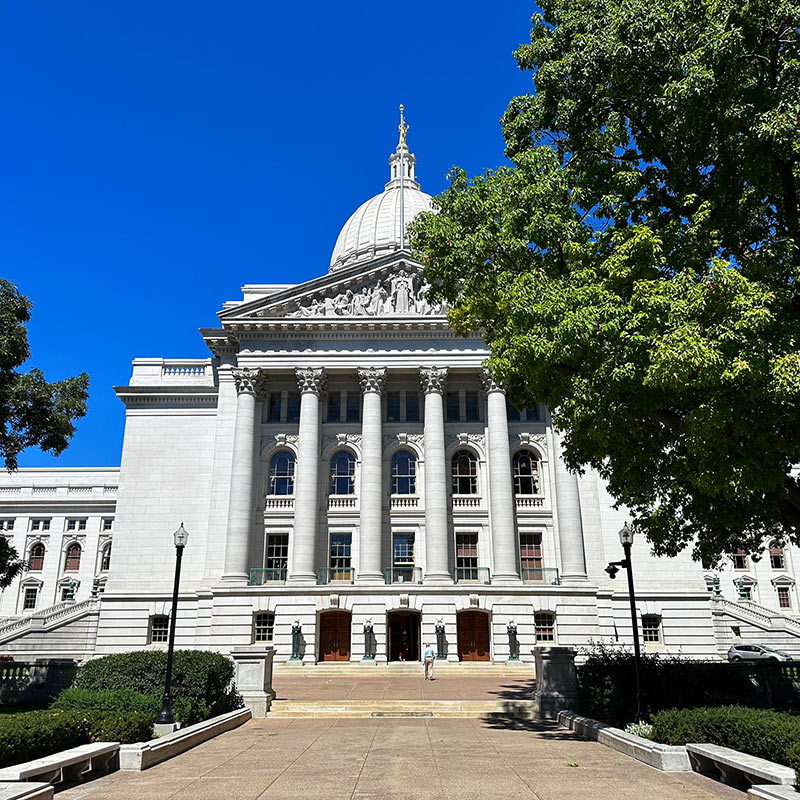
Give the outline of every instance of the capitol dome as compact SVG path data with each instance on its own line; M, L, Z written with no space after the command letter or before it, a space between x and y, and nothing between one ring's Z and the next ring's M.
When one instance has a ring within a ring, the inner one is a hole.
M330 272L400 250L405 244L405 231L413 218L420 212L431 210L431 196L423 192L415 178L415 156L408 151L406 140L407 127L401 114L400 141L395 152L390 157L390 179L382 192L363 203L346 222L337 239L330 262Z

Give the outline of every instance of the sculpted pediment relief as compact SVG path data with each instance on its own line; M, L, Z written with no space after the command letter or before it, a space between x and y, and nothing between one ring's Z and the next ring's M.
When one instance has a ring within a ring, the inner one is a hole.
M262 317L289 317L293 318L334 317L428 316L443 316L447 311L444 303L430 304L425 296L429 286L421 275L411 271L399 270L382 278L346 288L341 284L335 284L304 296L275 306L262 309L253 316Z

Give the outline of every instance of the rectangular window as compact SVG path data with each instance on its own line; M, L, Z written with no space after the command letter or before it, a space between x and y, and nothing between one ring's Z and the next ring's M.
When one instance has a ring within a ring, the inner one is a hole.
M360 394L353 392L347 392L346 407L346 422L360 422L360 403L361 399Z
M30 523L30 529L33 531L46 531L50 530L50 519L32 519Z
M400 393L398 392L387 393L387 422L400 422Z
M406 582L413 581L414 559L414 546L415 538L413 533L395 533L393 539L393 582Z
M420 412L419 393L406 393L406 422L420 422Z
M169 617L165 615L150 616L149 643L164 643L168 642L169 634Z
M112 530L113 526L113 518L102 518L101 529L103 531L108 531Z
M0 530L9 531L14 530L15 518L8 518L0 520Z
M791 601L789 590L789 587L785 586L778 586L777 590L779 605L780 608L792 608Z
M660 632L661 620L659 616L655 615L642 615L642 638L644 642L656 643L661 641Z
M749 560L748 555L742 550L738 550L733 556L733 563L734 569L739 570L748 570Z
M331 581L344 580L350 580L351 574L351 534L331 534L330 541L330 557Z
M71 598L72 596L71 588L68 586L63 586L61 589L60 598L62 602L67 600Z
M289 393L287 405L287 422L298 422L300 418L300 410L301 398L300 393Z
M752 594L751 585L743 584L738 586L739 599L748 601L752 600Z
M538 404L530 408L526 409L526 421L538 421L540 418L539 413L539 409Z
M269 534L267 537L265 559L265 565L266 569L280 571L285 571L288 563L288 534Z
M446 422L460 422L460 401L458 392L448 392L446 395Z
M24 591L23 606L23 611L26 611L35 609L37 603L38 591L38 587L26 587Z
M86 530L86 519L66 519L66 531L74 531L76 530L81 531Z
M508 398L506 398L507 420L516 422L521 420L521 416L520 411L512 404Z
M543 611L537 611L534 615L535 630L536 642L555 642L555 620L553 612Z
M479 414L478 393L475 391L465 391L465 406L466 422L479 422Z
M281 420L281 392L274 392L269 394L268 417L268 421L272 423L279 423Z
M522 576L523 581L538 582L544 579L543 568L541 538L541 534L537 533L524 533L520 535L520 549Z
M274 626L274 615L270 612L258 612L253 615L253 643L268 642L273 642Z
M328 393L328 398L327 421L330 422L339 422L341 417L341 393L338 391Z
M457 579L460 581L478 581L478 533L458 533L456 536L456 561Z

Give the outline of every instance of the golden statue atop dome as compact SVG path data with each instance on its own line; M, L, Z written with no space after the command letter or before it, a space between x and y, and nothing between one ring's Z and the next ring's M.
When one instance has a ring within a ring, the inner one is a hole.
M400 124L398 125L398 129L400 134L399 141L399 146L406 146L406 138L409 127L406 123L403 112L404 112L404 105L400 104L399 108L400 112Z

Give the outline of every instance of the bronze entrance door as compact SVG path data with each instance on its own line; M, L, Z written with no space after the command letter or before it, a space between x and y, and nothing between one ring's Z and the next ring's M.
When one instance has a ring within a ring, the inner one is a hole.
M351 614L346 611L328 611L320 615L320 621L319 626L320 630L319 661L350 661L350 646Z
M389 638L388 647L389 651L388 655L389 661L420 661L420 618L417 613L400 611L388 613L388 626Z
M489 615L482 612L473 610L458 612L457 619L457 632L459 657L461 661L490 661L489 635Z

